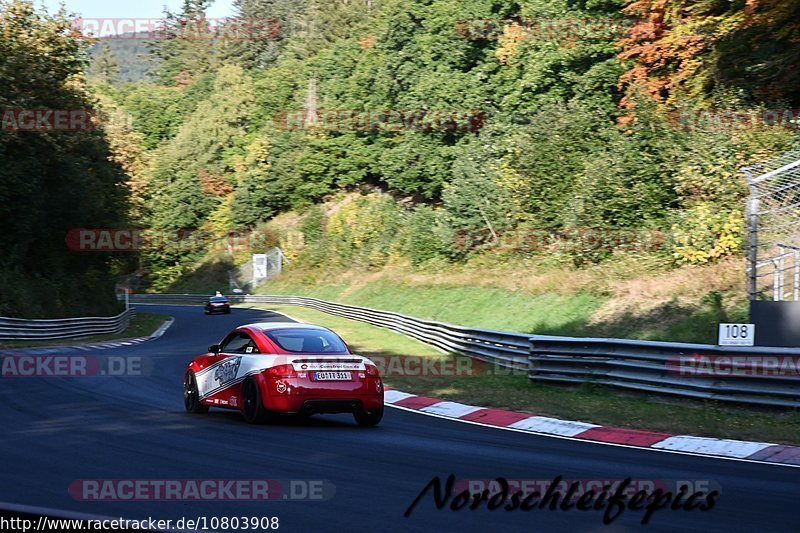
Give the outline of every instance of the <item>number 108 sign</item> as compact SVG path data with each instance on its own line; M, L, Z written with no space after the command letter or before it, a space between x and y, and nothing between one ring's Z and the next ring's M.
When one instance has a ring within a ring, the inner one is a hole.
M721 323L719 326L718 345L723 346L754 346L755 332L755 324L731 324Z

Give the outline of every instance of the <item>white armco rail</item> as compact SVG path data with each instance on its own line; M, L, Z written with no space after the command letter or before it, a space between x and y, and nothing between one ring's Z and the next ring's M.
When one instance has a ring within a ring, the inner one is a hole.
M83 317L56 319L25 319L0 317L0 340L39 340L62 339L95 335L119 333L125 330L136 315L135 309L129 309L115 316L109 317Z

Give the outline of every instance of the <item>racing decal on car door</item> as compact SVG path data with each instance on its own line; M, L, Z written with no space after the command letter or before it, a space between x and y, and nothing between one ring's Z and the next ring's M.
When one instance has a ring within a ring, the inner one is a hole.
M259 373L274 365L274 357L262 355L236 355L221 360L196 373L197 386L200 400L210 396L244 381L248 376Z
M241 364L242 357L240 356L228 358L224 361L215 369L214 376L214 381L217 386L221 386L230 381L234 380L237 376L238 371Z

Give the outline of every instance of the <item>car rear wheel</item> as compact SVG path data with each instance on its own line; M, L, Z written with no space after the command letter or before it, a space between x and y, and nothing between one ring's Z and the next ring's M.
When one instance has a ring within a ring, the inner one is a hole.
M184 403L186 411L193 414L198 414L207 413L209 410L209 406L201 403L195 375L193 371L191 371L186 374L184 382Z
M251 378L247 378L243 383L242 388L242 402L243 400L242 412L245 419L248 423L259 423L265 421L267 413L263 405L261 392L255 380Z
M378 424L382 419L384 411L383 406L379 409L369 413L365 412L358 412L354 413L355 420L359 425L364 426L374 426Z

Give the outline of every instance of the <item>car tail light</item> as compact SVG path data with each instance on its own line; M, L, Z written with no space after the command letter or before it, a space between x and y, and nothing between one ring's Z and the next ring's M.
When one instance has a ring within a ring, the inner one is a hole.
M380 373L377 367L373 365L369 364L366 364L365 367L366 367L366 371L368 376L378 378L380 377Z
M289 364L285 364L283 365L279 365L268 369L267 372L268 376L275 378L284 378L297 377L297 373L294 369L293 365Z

